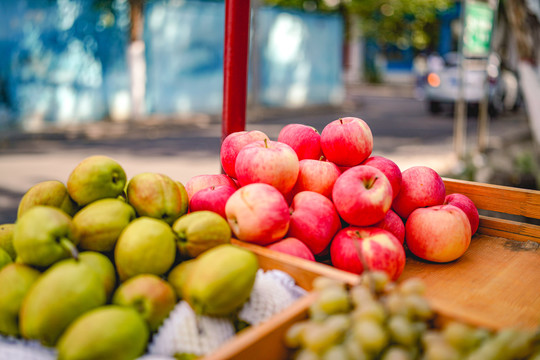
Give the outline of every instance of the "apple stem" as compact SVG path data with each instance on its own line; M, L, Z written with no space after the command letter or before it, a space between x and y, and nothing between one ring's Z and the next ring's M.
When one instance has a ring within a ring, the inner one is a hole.
M73 243L73 242L66 238L61 238L59 241L60 245L68 252L70 256L76 260L80 259L79 258L79 253L76 247Z
M323 155L321 155L319 159L319 161L324 161L325 160L325 156Z
M265 148L268 148L268 139L265 138L264 140L265 146Z
M339 118L340 124L343 124L343 119L341 118Z
M366 189L370 189L378 179L378 177L377 176L372 179L367 181L368 182L364 182L364 184L366 188Z

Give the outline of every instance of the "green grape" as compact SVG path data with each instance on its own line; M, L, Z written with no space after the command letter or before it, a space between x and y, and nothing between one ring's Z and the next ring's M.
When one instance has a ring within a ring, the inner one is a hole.
M411 314L418 319L427 320L433 318L433 311L428 301L423 296L416 294L411 294L404 297L404 301Z
M385 296L383 300L386 307L390 315L400 315L408 317L412 317L412 309L405 301L404 297L397 293L391 293Z
M389 346L384 352L381 358L381 360L413 360L414 358L412 354L404 348L403 347L395 346Z
M351 300L354 305L358 306L365 302L372 301L376 301L376 299L374 295L370 289L363 284L359 285L357 285L351 288L350 293Z
M285 343L287 347L293 348L297 348L302 346L303 332L305 328L309 324L309 320L304 320L295 323L286 330L285 337Z
M442 331L443 336L448 343L460 352L465 353L470 352L478 344L478 340L474 337L474 328L466 324L457 321L453 321L445 326Z
M319 360L320 358L318 354L308 349L301 349L295 354L294 358L297 360Z
M349 315L347 314L337 314L329 316L327 319L324 320L323 324L327 327L343 333L343 334L347 331L351 324L351 319Z
M421 279L417 278L411 278L404 280L399 286L399 292L404 295L408 295L412 294L423 295L425 292L426 287L424 282Z
M305 327L302 333L303 337L302 342L304 347L318 354L322 354L328 348L342 341L344 336L344 330L340 328L333 328L328 326L323 323L311 321L309 325Z
M458 351L448 344L444 342L436 343L429 346L426 350L424 356L424 360L458 360L461 358Z
M322 276L315 278L312 283L313 289L313 290L318 291L323 291L326 289L337 287L338 288L345 289L345 283L339 280L326 277Z
M372 271L368 272L364 272L362 275L362 284L364 284L373 291L377 293L382 292L385 287L390 281L388 274L382 271Z
M344 341L343 345L345 348L348 356L350 360L368 360L369 358L359 342L355 340L356 339L352 336L347 336L345 340Z
M376 354L382 351L387 345L389 340L388 335L384 328L378 323L372 320L362 320L353 324L352 331L355 338L366 352Z
M328 317L329 316L321 307L320 303L316 301L315 301L308 307L309 318L314 321L322 321Z
M534 339L535 335L533 332L522 330L507 329L502 331L502 333L506 333L506 341L507 345L505 350L510 358L523 358L530 355L533 351L534 345Z
M418 338L418 334L413 324L407 317L400 315L395 315L390 318L388 322L388 327L390 336L392 340L398 344L411 347L417 342Z
M366 319L370 319L375 321L381 324L383 324L387 316L386 311L384 307L380 302L372 300L373 301L366 301L358 305L353 311L351 317L356 321Z
M322 357L322 360L348 360L349 358L348 354L347 353L347 349L343 346L345 345L335 345L326 350Z
M344 313L350 311L350 303L348 293L346 289L342 288L334 287L330 287L320 292L316 302L321 310L328 314Z

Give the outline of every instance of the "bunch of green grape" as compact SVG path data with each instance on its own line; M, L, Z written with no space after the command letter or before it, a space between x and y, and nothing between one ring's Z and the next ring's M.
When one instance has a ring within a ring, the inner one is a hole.
M288 347L292 349L293 358L297 360L372 360L410 360L414 359L427 360L492 360L529 359L540 360L540 331L509 329L494 331L468 325L457 321L446 322L441 326L437 326L436 317L424 295L425 287L421 279L408 279L398 284L389 280L384 272L370 272L362 275L362 282L358 285L350 287L338 281L322 277L316 279L313 285L318 294L317 298L309 307L309 318L293 324L286 333L285 340Z

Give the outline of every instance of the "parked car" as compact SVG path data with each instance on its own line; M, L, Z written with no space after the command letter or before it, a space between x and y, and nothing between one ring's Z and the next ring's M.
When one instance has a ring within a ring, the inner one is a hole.
M465 102L473 106L477 106L481 101L486 90L485 86L487 80L488 104L488 108L491 115L496 115L505 110L504 98L505 96L505 85L500 75L500 61L498 56L494 54L489 57L486 65L486 60L476 59L467 59L467 66L464 67L463 74L463 94ZM442 59L441 66L435 69L429 69L424 81L424 97L429 109L430 113L440 113L444 104L453 104L459 99L459 55L455 52L448 52Z

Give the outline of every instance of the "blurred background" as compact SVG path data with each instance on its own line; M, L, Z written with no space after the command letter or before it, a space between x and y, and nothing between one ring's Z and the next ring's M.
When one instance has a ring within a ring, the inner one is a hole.
M433 156L440 163L435 147L425 148L430 144L447 144L456 160L447 166L437 168L443 175L471 180L537 189L540 183L538 140L540 136L540 0L461 0L251 0L251 11L247 124L259 124L319 121L320 126L337 116L349 114L365 118L372 127L382 152L411 158L404 148L404 138L415 140L415 153ZM149 124L161 124L170 135L172 124L203 126L220 123L222 114L225 2L216 0L0 0L0 160L29 148L29 143L16 143L37 134L53 133L60 140L80 129L109 126L108 130L96 131L94 137L112 135L112 126L124 126L117 136L124 137ZM219 143L211 149L219 152Z

